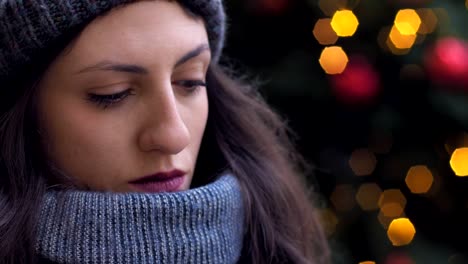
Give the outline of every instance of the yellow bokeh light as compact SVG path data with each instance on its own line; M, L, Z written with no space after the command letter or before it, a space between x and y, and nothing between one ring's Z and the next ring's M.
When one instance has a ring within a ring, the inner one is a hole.
M451 167L457 176L463 177L468 176L468 147L462 147L464 148L459 148L455 150L452 154L450 162Z
M408 171L405 181L408 187L411 191L412 193L419 194L427 193L431 187L434 181L434 178L431 172L426 166L422 165L418 165L410 168Z
M338 39L336 32L332 29L331 24L331 19L329 18L322 18L324 19L319 19L316 23L313 30L313 34L318 42L323 45L331 45L335 43Z
M380 208L384 207L384 205L391 203L396 203L398 204L404 209L406 205L406 199L399 189L388 189L383 192L380 197L378 203Z
M421 20L417 12L413 9L401 9L403 10L399 10L396 16L394 23L395 27L399 32L402 35L415 35L418 31L421 24Z
M335 187L335 189L331 195L330 199L332 203L337 211L349 211L354 208L355 204L355 192L354 188L350 185L346 184L342 184L344 185L339 185Z
M375 264L375 262L373 261L361 261L363 262L359 262L359 264Z
M349 164L354 173L358 176L363 176L370 175L374 171L376 166L377 160L375 156L372 152L367 149L357 149L352 152L352 153L349 160Z
M346 54L341 47L337 46L333 46L329 47L325 47L320 56L319 62L322 67L327 74L338 74L342 73L345 69L348 63L348 58Z
M356 200L359 205L362 209L367 211L379 209L378 202L382 192L380 188L377 184L373 183L367 183L362 185L361 185L357 192L356 196Z
M336 11L332 18L331 25L336 34L341 37L349 37L353 35L356 31L359 24L359 22L357 18L351 10L339 10L341 11Z
M418 31L419 34L428 34L433 33L436 27L438 22L438 18L434 12L431 8L421 8L416 10L416 11L421 19L421 24Z
M414 226L408 218L400 218L393 220L390 224L387 233L389 239L395 247L396 246L402 246L410 244L412 241L416 232Z
M414 45L416 38L416 34L410 35L404 35L400 33L398 29L397 29L394 25L390 31L389 38L390 40L396 48L401 49L409 49Z
M465 5L468 10L468 0L466 0Z

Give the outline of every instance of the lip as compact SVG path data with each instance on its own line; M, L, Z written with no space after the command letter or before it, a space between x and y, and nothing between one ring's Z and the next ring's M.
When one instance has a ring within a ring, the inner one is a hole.
M171 171L165 172L159 172L151 175L145 176L136 180L128 182L130 184L138 190L144 192L154 193L165 192L174 192L179 190L184 181L186 173L183 171L175 169Z

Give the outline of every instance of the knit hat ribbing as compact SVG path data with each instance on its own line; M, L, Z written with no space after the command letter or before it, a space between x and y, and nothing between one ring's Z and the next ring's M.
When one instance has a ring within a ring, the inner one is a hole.
M103 14L116 6L133 2L132 0L5 0L0 2L0 79L6 78L9 74L14 74L30 62L35 55L45 49L58 38L72 28L88 23L96 17ZM177 0L181 4L193 13L204 19L214 62L218 60L224 43L225 25L225 15L221 0Z

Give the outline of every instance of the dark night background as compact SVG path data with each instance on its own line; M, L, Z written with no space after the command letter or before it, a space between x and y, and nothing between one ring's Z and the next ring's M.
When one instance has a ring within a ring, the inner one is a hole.
M454 150L468 147L468 70L468 3L463 0L393 0L376 1L372 0L225 0L229 19L228 36L224 62L233 65L261 83L260 90L267 100L289 123L298 136L297 145L300 151L317 169L308 176L311 184L320 195L319 205L323 213L324 223L332 246L335 263L359 263L365 261L390 264L429 263L468 263L468 199L465 191L468 187L468 177L457 177L450 162ZM434 32L419 34L416 43L400 55L378 42L386 27L391 27L399 9L431 10L436 15L437 23ZM331 18L330 10L352 9L360 23L353 37L340 37L334 44L321 45L313 33L315 23L321 18ZM402 205L403 213L382 218L382 208L364 209L355 197L362 186L371 184L381 190L399 190L406 200ZM322 50L330 46L341 46L350 60L344 73L335 75L326 73L319 62ZM387 233L389 221L400 217L409 218L416 231L415 237L403 245L393 245ZM425 166L432 175L433 181L429 191L421 194L413 193L405 181L409 169L416 165ZM358 176L350 164L355 150L363 155L354 156L355 165L370 171L364 176ZM468 156L462 156L457 166L468 163Z

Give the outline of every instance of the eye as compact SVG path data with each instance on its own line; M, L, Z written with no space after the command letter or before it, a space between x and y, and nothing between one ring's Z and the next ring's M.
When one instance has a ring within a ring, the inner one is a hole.
M103 108L105 109L106 108L114 105L125 99L127 97L134 94L132 90L133 89L128 89L121 92L113 94L104 94L106 95L100 94L91 94L93 93L88 94L88 100L92 102L98 106Z
M204 81L200 80L181 80L183 81L178 81L174 82L174 84L182 87L188 92L186 93L192 94L198 91L203 87L206 87L207 85Z

